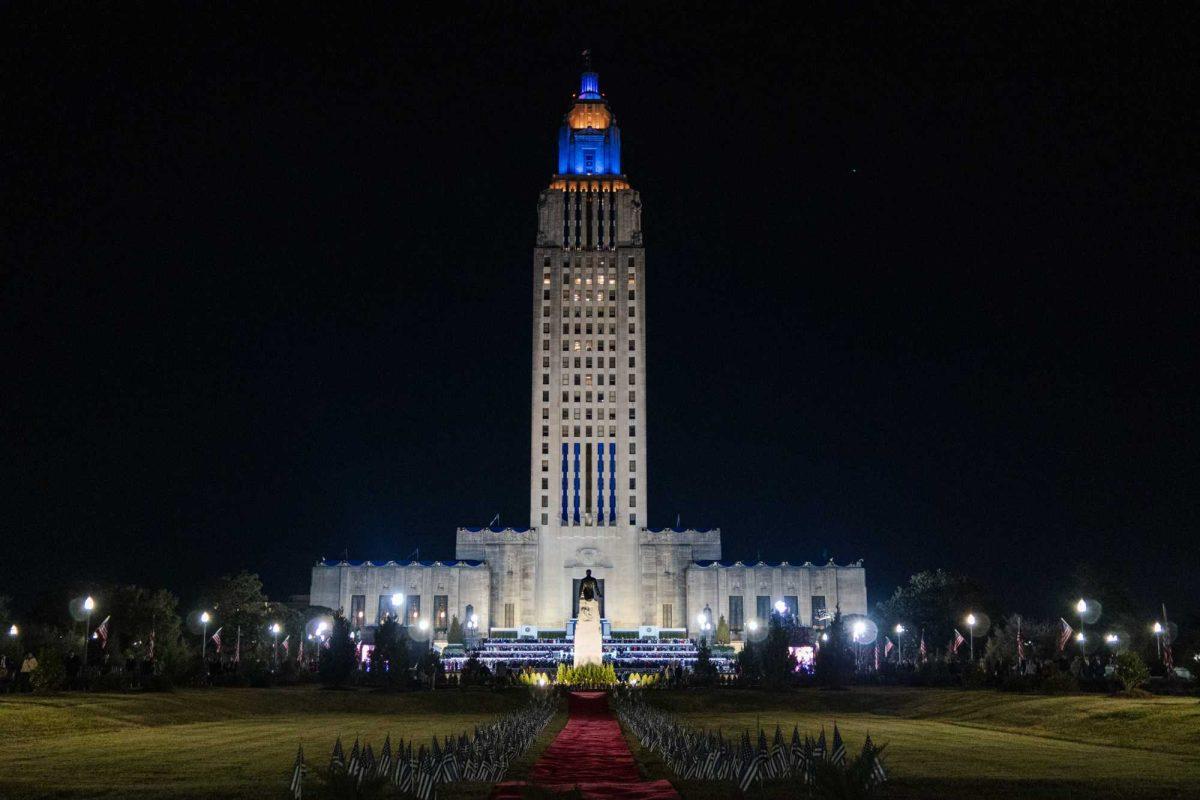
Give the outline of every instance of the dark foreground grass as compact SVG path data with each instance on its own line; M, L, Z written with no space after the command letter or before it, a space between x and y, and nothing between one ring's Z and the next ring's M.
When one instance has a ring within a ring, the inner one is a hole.
M856 689L845 692L653 692L647 696L697 727L719 728L733 736L761 725L770 733L778 722L789 736L793 723L812 733L837 721L853 752L867 733L888 745L888 763L893 779L885 796L899 798L1041 799L1058 798L1200 798L1200 700L1176 698L1127 699L1092 696L1051 697L937 690ZM401 695L297 689L231 689L147 695L0 696L0 800L39 798L283 798L296 745L302 743L312 764L324 767L334 738L340 734L348 748L356 735L380 747L385 734L407 738L459 733L521 706L524 692L447 692ZM657 758L634 747L647 776L670 778L686 798L739 797L729 786L677 781ZM518 780L566 721L560 713L509 775ZM446 798L486 798L488 785L455 786ZM768 798L795 797L793 787L766 785L749 796Z
M139 695L0 696L0 799L55 798L283 798L297 746L302 743L311 765L325 767L334 739L340 735L348 749L356 735L380 748L386 734L407 739L458 734L521 706L526 692L446 692L397 695L362 691L328 691L307 687L294 689L222 689Z
M877 743L885 743L891 781L886 798L969 798L973 800L1016 800L1022 798L1200 798L1200 702L1193 698L1132 699L1097 696L1053 697L945 690L855 689L843 692L811 691L772 693L731 690L717 693L659 692L648 696L693 726L720 730L737 737L744 728L754 736L759 724L771 735L778 723L789 738L793 724L814 735L824 726L829 735L836 720L853 754L869 732ZM713 784L674 781L685 798L737 797L737 791ZM659 760L641 750L638 755L648 776L673 778ZM777 798L796 796L790 787L767 785L749 795Z

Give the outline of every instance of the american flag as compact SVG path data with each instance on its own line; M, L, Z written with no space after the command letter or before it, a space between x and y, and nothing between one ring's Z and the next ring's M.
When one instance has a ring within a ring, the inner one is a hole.
M951 648L951 652L955 654L961 645L966 640L961 635L961 633L955 629L954 632L954 639Z
M876 641L874 647L874 667L877 672L880 668L880 649L878 641Z
M1065 619L1060 617L1061 629L1058 645L1058 650L1061 654L1065 648L1067 643L1070 639L1074 632L1071 626L1067 623Z
M155 632L153 628L149 635L149 640L147 654L147 659L153 660L155 649Z
M329 771L332 773L338 773L344 771L346 766L344 752L340 736L336 740L331 756Z
M95 630L95 635L100 640L102 649L106 649L108 638L108 624L111 617L107 615L105 618Z
M845 766L847 755L845 746L840 734L837 724L834 724L832 747L830 757L831 763L840 766Z
M289 645L290 635L284 638L282 643L282 647L286 656L289 652Z
M1170 642L1164 637L1162 645L1162 651L1163 663L1170 678L1174 670L1173 654Z
M1017 631L1016 638L1017 656L1019 660L1025 660L1024 643L1022 638L1021 623L1021 618L1018 616L1017 623Z
M216 652L220 654L222 645L221 642L221 638L220 634L224 627L217 629L211 637L211 639L214 643L216 648Z
M301 800L303 792L303 780L306 774L307 769L305 763L302 746L300 746L294 764L290 788L291 796L296 800Z
M882 749L875 746L868 734L865 740L861 757L861 759L871 759L871 779L876 785L885 782L887 778L886 771L880 758L880 753Z
M889 655L892 649L894 649L894 643L890 639L890 638L885 636L885 643L884 650L883 654L885 658Z
M918 651L921 662L926 662L928 656L927 649L922 630Z

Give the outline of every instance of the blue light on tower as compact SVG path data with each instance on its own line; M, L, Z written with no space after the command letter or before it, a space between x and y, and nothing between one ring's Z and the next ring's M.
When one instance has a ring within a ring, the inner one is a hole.
M620 132L606 101L600 93L598 74L589 70L582 74L579 93L560 130L558 145L558 173L565 175L620 175Z
M581 78L581 86L578 99L585 100L598 100L602 99L599 91L598 73L592 72L584 72Z

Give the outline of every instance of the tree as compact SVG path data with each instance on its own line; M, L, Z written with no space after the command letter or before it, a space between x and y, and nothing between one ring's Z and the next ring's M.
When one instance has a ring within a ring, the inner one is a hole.
M839 610L835 615L830 625L826 628L816 655L815 674L817 681L823 685L831 687L841 686L850 679L854 671L854 655L850 648L850 643L845 630L845 626Z
M1057 655L1060 624L1057 619L1052 621L1032 619L1014 613L994 627L994 634L987 643L984 659L989 668L1000 669L1015 665L1017 661L1017 632L1020 631L1021 638L1025 643L1025 655L1026 659L1051 660Z
M464 638L463 629L457 616L453 614L447 636L448 643L453 644L463 644Z
M721 645L730 645L730 628L724 616L720 614L715 635L716 642Z
M409 639L406 631L394 617L389 616L378 628L375 635L375 645L371 655L372 676L375 683L401 690L407 688L409 681L409 672L411 664L409 654Z
M164 589L153 590L134 585L118 585L104 592L109 619L109 652L122 653L129 657L141 659L150 656L152 633L154 643L155 657L159 655L161 648L169 646L181 637L181 622L178 610L178 600L174 594Z
M715 681L717 674L717 669L711 658L711 649L706 639L702 637L699 641L697 659L692 668L692 681L696 686L709 686Z
M762 679L762 664L759 652L763 646L748 639L744 643L743 649L738 655L737 660L738 668L741 679L750 683L756 683Z
M951 641L955 627L962 629L962 617L971 610L981 611L989 607L985 592L972 578L940 570L920 572L910 577L908 584L898 587L891 597L877 604L878 615L883 623L880 627L886 630L900 622L913 632L923 631L927 642L935 645ZM976 627L976 637L984 637L988 633Z
M1149 670L1144 661L1135 651L1125 651L1117 654L1114 670L1114 675L1126 691L1134 689L1143 684L1149 679Z
M340 687L345 684L356 667L355 645L350 636L351 631L349 621L339 613L334 618L332 629L326 647L322 649L319 664L319 674L321 682L328 687Z
M791 651L788 633L779 614L772 614L770 618L769 629L761 654L763 678L768 685L779 687L790 683L794 680L797 663L794 653Z
M224 627L223 639L232 642L240 630L241 638L241 655L243 659L253 654L261 659L273 642L273 637L267 632L271 609L258 575L243 571L236 574L222 576L208 590L204 596L207 606L211 608L219 625Z

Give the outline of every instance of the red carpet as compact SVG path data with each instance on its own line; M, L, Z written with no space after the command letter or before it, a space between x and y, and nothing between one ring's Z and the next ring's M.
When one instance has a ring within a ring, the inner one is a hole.
M632 755L623 737L617 720L608 708L607 695L601 692L576 692L569 695L569 717L566 725L531 769L529 781L544 790L567 792L578 788L585 798L633 798L637 800L678 800L679 795L667 780L642 781ZM518 800L526 783L513 781L497 784L491 796L499 800Z

